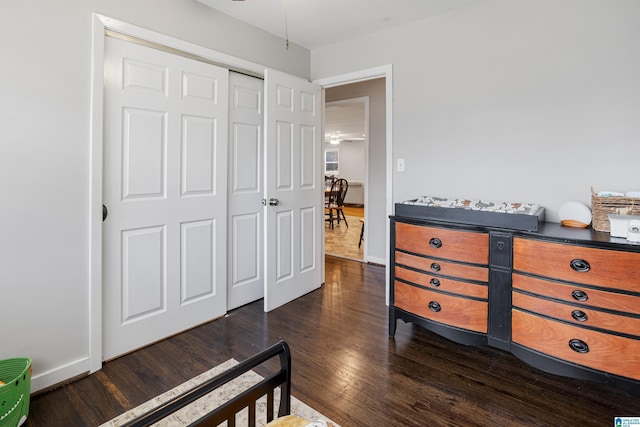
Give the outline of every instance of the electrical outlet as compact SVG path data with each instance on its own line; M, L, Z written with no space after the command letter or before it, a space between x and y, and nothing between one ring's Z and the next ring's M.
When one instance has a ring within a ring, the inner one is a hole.
M397 172L405 172L405 159L398 158L397 161Z

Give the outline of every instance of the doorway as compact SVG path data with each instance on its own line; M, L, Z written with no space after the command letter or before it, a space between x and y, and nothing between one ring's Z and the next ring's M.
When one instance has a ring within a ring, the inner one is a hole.
M364 70L356 76L350 74L330 79L317 81L325 87L325 104L355 100L368 100L368 111L365 115L367 148L364 154L366 167L363 191L364 195L364 239L361 244L364 262L385 265L388 258L388 217L391 213L390 201L391 197L390 190L391 174L389 160L391 156L391 89L390 85L392 78L390 67L382 67L378 69ZM362 226L358 223L355 229L357 236L351 247L357 247Z
M368 155L369 148L368 137L369 98L364 96L325 103L323 161L324 172L328 184L337 178L346 180L347 190L340 207L342 216L335 220L335 212L325 218L325 254L363 262L365 258L364 232L365 206L365 191L367 187Z

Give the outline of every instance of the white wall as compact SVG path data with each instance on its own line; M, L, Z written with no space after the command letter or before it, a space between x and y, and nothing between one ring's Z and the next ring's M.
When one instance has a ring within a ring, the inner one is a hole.
M330 173L327 175L333 175L339 178L348 180L348 188L344 202L346 205L353 204L364 205L364 187L366 178L365 171L365 161L367 157L365 141L353 141L343 141L338 145L333 145L325 141L323 149L325 153L328 150L338 150L339 158L339 169L338 173Z
M0 12L4 19L0 29L2 68L0 85L0 359L22 356L33 358L34 376L33 391L88 370L89 336L89 204L91 34L92 12L96 12L247 60L308 78L310 65L308 50L295 46L286 51L283 40L229 18L195 1L153 0L61 0L56 2L25 0L1 3Z
M590 204L590 188L624 191L640 188L637 164L640 153L640 2L634 0L488 0L466 9L458 10L398 28L312 51L312 79L318 79L393 63L393 156L406 159L406 173L394 173L394 201L400 201L424 194L539 203L547 207L547 220L558 221L557 210L566 200L578 200Z
M337 149L339 153L339 173L335 174L337 177L347 179L349 182L354 181L364 182L365 178L365 161L366 157L365 146L365 141L342 141L339 145L334 145L328 142L324 142L323 151Z

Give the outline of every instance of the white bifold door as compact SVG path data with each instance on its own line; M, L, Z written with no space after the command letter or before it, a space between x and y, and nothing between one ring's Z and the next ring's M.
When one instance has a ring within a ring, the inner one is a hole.
M262 298L264 294L264 226L262 201L264 190L263 180L264 172L263 126L264 122L264 97L263 80L237 73L231 71L229 85L229 136L228 229L228 311Z
M323 204L323 183L321 167L321 143L321 90L319 86L274 70L265 70L265 122L266 166L265 263L265 311L272 310L319 287L322 279L322 257L324 213Z
M229 307L231 309L264 297L264 311L270 311L319 287L322 279L322 227L324 223L323 195L321 161L321 95L319 86L281 72L266 69L264 85L257 79L232 73L230 81L229 214ZM264 92L264 113L262 108Z
M103 360L110 359L223 315L227 310L263 297L266 312L321 286L322 277L322 227L324 223L321 163L321 120L320 87L284 73L267 70L264 81L243 76L230 78L228 69L107 36L105 48L105 82L103 176L103 200L107 213L103 226Z
M226 308L227 152L228 70L147 47L107 37L105 51L105 128L103 162L103 199L108 215L103 224L103 360L114 357L225 314Z

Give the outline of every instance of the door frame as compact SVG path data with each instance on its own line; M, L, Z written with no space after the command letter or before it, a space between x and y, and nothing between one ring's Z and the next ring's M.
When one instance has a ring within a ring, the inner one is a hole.
M107 31L111 31L174 50L211 62L222 64L229 69L241 70L249 74L263 77L266 67L261 65L159 33L124 22L101 14L93 13L92 18L90 126L90 173L88 218L89 230L89 299L88 303L89 331L89 367L90 373L100 370L102 366L102 234L103 143L104 59L104 46Z
M315 80L312 82L319 84L324 88L351 84L378 78L385 78L385 97L386 143L386 187L385 196L386 216L388 217L393 214L393 69L392 64L387 64L382 66ZM385 259L377 261L389 268L390 253L389 248L390 224L387 219L385 229ZM386 304L389 305L389 275L385 273L386 283L386 290L385 292ZM323 95L323 106L325 101Z

